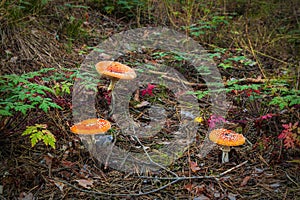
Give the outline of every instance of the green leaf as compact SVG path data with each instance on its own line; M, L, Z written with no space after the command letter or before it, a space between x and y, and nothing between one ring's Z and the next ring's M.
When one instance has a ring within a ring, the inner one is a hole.
M187 95L188 94L196 95L198 99L201 99L209 94L209 91L187 91Z
M60 109L62 109L62 107L61 107L55 103L51 102L49 102L49 107Z
M291 100L289 106L297 105L300 104L300 97L296 95L293 95L294 98Z
M47 129L47 125L45 124L36 124L33 126L27 126L25 131L22 134L23 136L30 135L30 138L32 147L34 147L39 141L43 141L45 145L49 145L53 148L55 149L55 146L56 140L53 134Z
M43 111L47 113L50 107L55 108L62 109L60 106L55 103L51 102L51 99L49 98L44 98L42 102L41 103L38 108L42 109Z
M36 105L38 103L39 104L43 101L43 97L39 96L31 96L27 98L29 99L28 100L32 102L32 105Z
M219 63L221 64L217 65L225 69L229 68L233 68L232 64L231 63L227 64L223 63Z
M244 56L235 56L227 59L230 60L237 62L242 61L248 59Z
M215 58L213 57L221 58L221 54L218 52L214 53L212 53L208 54L209 58Z
M35 126L27 126L26 129L22 134L22 136L33 134L33 133L37 132L37 127Z
M25 93L27 92L24 91L20 92L16 95L12 96L12 98L15 98L23 101L24 100L29 97L33 95L31 94L27 94Z
M45 112L46 113L47 113L49 108L49 101L48 101L45 99L43 99L43 100L39 106L37 107L41 109Z
M70 91L70 87L74 84L65 81L63 82L62 83L62 87L61 85L62 92L69 94L71 93Z
M11 81L16 85L20 83L25 83L25 84L30 82L23 77L15 75L7 75L12 77L9 78L10 82Z
M43 141L46 145L50 145L54 150L55 148L55 146L56 140L53 134L48 130L43 130L42 132L44 133L43 140Z
M283 97L276 97L272 99L270 103L269 101L269 105L278 105L281 110L285 107L288 106L288 103L281 98Z
M0 116L12 116L14 115L10 112L6 110L0 109Z
M43 68L39 71L42 73L46 73L50 71L56 71L56 69L54 68Z
M28 110L32 108L36 108L32 105L28 105L24 104L25 105L15 106L12 108L16 111L19 111L23 114L25 115Z
M34 147L37 143L38 142L43 138L43 136L42 132L39 131L35 133L30 135L32 147Z

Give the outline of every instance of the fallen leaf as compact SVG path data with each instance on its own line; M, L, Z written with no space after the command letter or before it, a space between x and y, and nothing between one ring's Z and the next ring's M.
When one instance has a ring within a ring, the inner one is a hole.
M227 197L230 199L228 200L236 200L236 198L237 194L229 193Z
M244 186L247 185L248 181L250 180L251 176L246 176L241 183L240 186Z
M190 169L193 171L191 172L196 172L200 170L200 168L196 162L191 161L190 164Z
M157 144L168 145L172 143L167 141L163 141L161 142L157 142Z
M184 95L186 95L186 91L185 90L181 90L179 91L174 94L176 98L178 98Z
M58 172L59 175L64 178L68 180L69 180L72 175L69 171L63 170L65 171L62 171Z
M194 198L194 200L210 200L210 198L209 198L203 194L200 195Z
M185 185L184 186L184 187L187 191L192 192L193 186L193 184L187 184Z
M222 196L221 195L220 192L214 192L214 197L218 199Z
M44 157L43 158L47 166L51 166L53 161L53 156L51 155L44 155Z
M281 186L281 184L279 183L274 183L269 186L272 188L277 188Z
M134 106L136 108L140 108L146 106L150 104L148 101L145 101L141 102L141 103Z
M134 97L133 99L135 99L133 100L139 102L140 100L139 93L139 89L135 92Z
M19 200L30 200L34 199L34 197L32 193L28 193L28 195L26 192L22 192L21 194L20 192L20 195L18 199Z
M205 184L201 184L203 185L197 185L194 189L194 193L197 195L199 195L203 193L206 189L206 188Z
M77 179L79 180L76 180L80 186L81 186L87 189L91 189L90 185L91 186L93 186L93 180L81 179Z
M75 163L70 161L64 160L62 160L61 163L64 167L71 167L77 164Z
M255 167L254 169L254 173L255 173L259 174L264 172L264 169L258 168Z
M63 191L63 187L64 189L65 184L62 183L57 181L54 181L54 184L59 188L62 193Z

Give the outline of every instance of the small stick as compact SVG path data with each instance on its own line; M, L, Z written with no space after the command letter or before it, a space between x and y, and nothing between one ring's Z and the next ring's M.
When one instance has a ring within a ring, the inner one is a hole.
M244 161L244 162L239 164L239 165L233 167L218 175L218 177L220 177L238 168L246 164L248 161Z
M299 187L299 184L296 183L298 182L296 182L289 176L287 172L284 171L288 179L292 182L298 187Z

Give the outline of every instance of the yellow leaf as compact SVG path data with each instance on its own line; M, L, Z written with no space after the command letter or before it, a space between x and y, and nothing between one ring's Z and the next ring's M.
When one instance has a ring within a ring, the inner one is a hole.
M203 118L199 116L200 117L197 117L193 120L196 122L201 123L205 120Z

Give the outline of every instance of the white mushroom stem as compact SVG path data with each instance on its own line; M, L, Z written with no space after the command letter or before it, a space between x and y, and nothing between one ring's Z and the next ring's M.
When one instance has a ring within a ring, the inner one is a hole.
M222 154L222 163L224 163L229 162L229 158L230 146L221 146Z
M84 140L86 141L87 147L89 152L93 152L92 151L95 146L96 140L95 141L95 136L93 135L86 135L82 137L86 138Z
M91 139L92 144L95 144L96 142L95 135L91 135L90 139Z
M110 91L112 91L114 89L116 82L120 79L111 77L110 80L111 78L110 84L107 90Z

